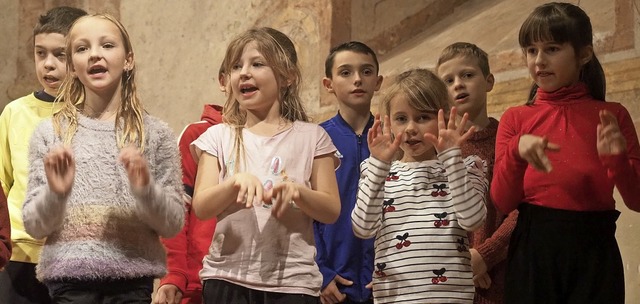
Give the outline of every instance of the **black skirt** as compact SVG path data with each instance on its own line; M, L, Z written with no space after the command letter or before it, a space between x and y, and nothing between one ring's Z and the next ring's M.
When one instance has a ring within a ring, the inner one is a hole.
M601 303L624 304L624 276L622 260L615 236L616 221L620 213L616 210L606 211L592 211L584 212L553 209L522 203L519 208L518 221L512 234L508 253L505 292L505 304L538 304Z

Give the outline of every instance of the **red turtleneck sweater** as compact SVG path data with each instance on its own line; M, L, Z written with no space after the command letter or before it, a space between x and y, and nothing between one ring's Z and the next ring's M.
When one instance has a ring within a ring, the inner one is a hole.
M515 209L522 202L550 208L579 211L598 211L615 209L615 202L613 196L613 186L617 187L626 205L632 210L640 211L640 148L635 128L628 111L619 103L598 101L591 97L585 84L580 83L549 93L538 89L535 104L514 107L507 110L501 118L496 141L496 159L491 187L491 196L496 206L506 213ZM548 137L549 141L561 145L560 152L546 152L554 168L550 173L544 173L536 170L519 156L518 147L520 135L529 134ZM598 155L596 143L596 127L600 123L599 114L600 110L607 110L615 116L627 143L627 150L625 154L617 155Z

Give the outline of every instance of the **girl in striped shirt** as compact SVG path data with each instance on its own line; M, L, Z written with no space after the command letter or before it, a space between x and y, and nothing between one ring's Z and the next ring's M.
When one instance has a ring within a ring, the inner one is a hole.
M387 91L381 103L381 114L385 116L382 124L379 115L367 136L371 157L362 163L357 203L352 213L353 231L361 238L375 237L375 265L372 284L375 303L473 303L474 290L467 233L481 226L486 216L484 200L487 189L486 166L478 156L462 157L460 146L474 131L474 127L464 131L469 116L465 114L457 124L455 108L449 109L447 89L442 81L430 71L423 69L413 69L399 75ZM446 112L450 118L445 121Z

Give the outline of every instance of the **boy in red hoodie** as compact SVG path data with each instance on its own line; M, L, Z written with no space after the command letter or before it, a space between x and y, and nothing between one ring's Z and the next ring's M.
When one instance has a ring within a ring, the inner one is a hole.
M183 183L188 202L186 208L185 224L182 231L176 236L170 239L162 239L167 251L167 263L168 273L160 282L160 286L154 298L153 304L197 304L202 303L202 287L198 272L202 269L202 259L207 254L214 232L216 224L216 218L205 221L198 219L192 210L191 201L196 176L197 164L190 151L190 144L210 127L222 122L222 106L206 104L200 121L189 124L183 131L179 138L179 149L182 157ZM221 92L225 92L225 75L221 65L218 78Z

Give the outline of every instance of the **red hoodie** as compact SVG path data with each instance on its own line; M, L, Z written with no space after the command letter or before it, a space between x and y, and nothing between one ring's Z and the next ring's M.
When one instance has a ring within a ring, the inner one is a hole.
M8 211L7 201L4 192L0 190L0 271L7 264L11 256L11 232L9 216Z
M160 282L160 286L167 284L172 284L178 287L183 293L182 304L193 303L201 303L201 297L202 287L199 276L199 272L203 267L202 263L203 257L207 254L213 236L216 223L215 219L204 221L198 219L192 211L190 201L186 207L185 225L180 233L171 239L161 239L167 250L167 258L168 274ZM188 125L183 131L179 138L179 149L182 157L183 183L187 194L192 197L196 175L197 165L190 152L190 144L210 127L222 122L222 107L210 104L204 106L204 110L200 121Z

